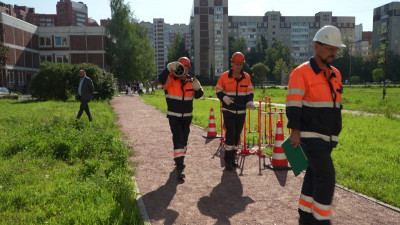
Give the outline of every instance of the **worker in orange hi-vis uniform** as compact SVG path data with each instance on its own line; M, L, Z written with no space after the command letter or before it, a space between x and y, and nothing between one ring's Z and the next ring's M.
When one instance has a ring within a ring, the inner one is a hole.
M165 69L160 74L157 81L162 84L165 94L168 109L167 116L172 134L174 149L174 158L178 180L182 180L186 177L184 171L185 167L184 160L187 150L188 139L190 131L190 126L193 116L192 112L193 110L193 98L199 99L203 94L203 90L198 80L188 74L191 65L190 60L186 57L180 57L177 61L169 63Z
M335 185L335 171L331 156L331 152L338 142L338 136L342 128L341 109L342 111L342 85L341 74L338 69L330 65L340 47L346 47L342 43L341 34L339 29L333 26L323 26L315 35L314 40L314 56L308 61L300 65L291 72L286 99L286 112L288 119L287 127L292 129L290 140L291 144L296 147L300 144L308 160L309 164L305 174L298 206L299 218L299 224L331 224L332 209L331 208Z
M224 147L225 153L224 159L225 163L225 170L231 171L238 166L235 160L235 156L237 151L240 140L240 135L243 128L246 114L246 108L252 109L256 109L256 108L253 102L253 88L250 75L242 70L243 64L246 61L244 56L241 52L237 52L232 55L231 62L231 69L223 73L218 80L216 87L216 94L222 104L221 110L223 114L225 129L226 127L225 143Z

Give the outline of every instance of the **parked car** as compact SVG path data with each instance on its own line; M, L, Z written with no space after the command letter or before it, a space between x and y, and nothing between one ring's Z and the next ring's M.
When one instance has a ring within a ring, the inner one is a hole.
M4 87L0 87L0 99L13 99L18 100L18 94L13 93L9 91L9 89Z

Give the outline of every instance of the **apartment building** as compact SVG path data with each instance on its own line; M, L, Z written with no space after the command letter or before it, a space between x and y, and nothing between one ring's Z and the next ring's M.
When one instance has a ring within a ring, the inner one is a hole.
M39 27L16 18L0 12L0 30L4 31L0 34L0 42L9 48L8 56L9 60L6 62L6 66L2 70L0 82L0 86L4 86L8 87L12 90L22 92L23 89L29 87L29 83L33 76L39 69L42 63L46 61L71 64L90 63L97 65L101 68L106 69L105 49L107 48L108 44L105 27L83 27L75 26Z
M373 12L373 23L372 46L372 51L375 52L380 50L385 40L387 40L387 49L397 54L400 54L400 2L392 2L376 8L375 8Z
M220 76L222 72L228 69L229 53L228 44L228 0L194 0L190 21L190 25L192 41L191 55L193 56L192 63L193 70L195 75L199 75L212 80L216 76Z
M371 56L372 52L372 32L370 31L368 32L362 32L361 37L360 39L355 41L354 44L354 56L359 56L366 57Z
M312 40L316 32L322 27L326 25L333 25L339 28L341 32L343 40L351 42L354 41L355 35L355 17L345 17L333 16L331 12L319 12L312 16L282 16L279 11L267 11L264 16L229 16L229 36L236 38L243 38L246 42L248 49L255 48L257 41L261 36L265 37L269 45L273 44L275 41L279 40L290 48L295 63L301 63L308 60L313 54L313 44Z
M189 26L185 24L169 24L165 23L163 18L154 18L153 23L147 22L140 22L141 25L148 28L148 37L153 48L155 53L155 61L157 69L157 75L165 68L168 58L168 50L170 46L174 41L177 34L180 34L184 41L186 50L190 50L192 42L191 41L191 37L190 33Z

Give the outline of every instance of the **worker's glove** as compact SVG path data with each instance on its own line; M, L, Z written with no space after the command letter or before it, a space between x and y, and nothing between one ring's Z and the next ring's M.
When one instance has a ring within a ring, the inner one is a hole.
M168 64L167 65L167 69L171 72L176 70L180 64L179 62L172 62Z
M192 81L193 89L196 91L200 90L202 88L199 81L195 78L192 78Z
M224 96L223 98L223 102L224 101L226 105L231 105L229 104L233 103L235 102L228 96Z
M255 104L251 101L249 101L248 103L247 101L246 108L248 109L252 109L252 110L256 109L256 108Z

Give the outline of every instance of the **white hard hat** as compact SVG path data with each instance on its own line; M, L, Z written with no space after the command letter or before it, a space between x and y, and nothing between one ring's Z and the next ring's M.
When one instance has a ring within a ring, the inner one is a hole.
M313 41L316 41L321 43L326 44L333 46L340 47L346 47L346 45L342 44L341 34L339 29L337 27L329 25L327 25L318 30L313 39Z

